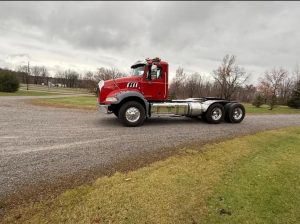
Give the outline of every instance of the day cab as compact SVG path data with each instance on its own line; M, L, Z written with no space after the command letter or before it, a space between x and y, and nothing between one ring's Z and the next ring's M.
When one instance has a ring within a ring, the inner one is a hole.
M110 114L115 114L125 126L139 126L143 124L146 118L166 116L175 116L198 117L209 123L216 124L225 120L231 123L239 123L245 118L245 109L243 105L237 102L213 97L192 98L177 100L168 100L168 63L158 58L139 60L131 66L131 72L130 76L126 77L108 80L101 80L98 84L98 102L100 111Z

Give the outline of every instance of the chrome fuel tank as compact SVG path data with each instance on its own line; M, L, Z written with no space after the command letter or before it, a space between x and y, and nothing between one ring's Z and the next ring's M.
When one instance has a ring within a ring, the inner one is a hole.
M151 115L156 115L154 114L161 115L184 115L188 114L188 112L189 108L188 103L176 103L166 102L164 103L152 103L151 106Z
M192 116L199 116L203 112L203 108L202 107L201 102L189 102L179 101L177 102L170 102L156 103L152 103L150 104L151 110L151 115L173 115Z

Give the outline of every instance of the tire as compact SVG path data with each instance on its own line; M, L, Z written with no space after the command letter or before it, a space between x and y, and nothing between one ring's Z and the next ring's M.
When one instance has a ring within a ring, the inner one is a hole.
M206 113L203 113L201 116L201 120L205 122L207 122L206 117Z
M119 117L119 111L115 109L114 111L113 109L113 114L117 117Z
M209 107L205 113L205 119L208 123L215 124L221 123L223 121L225 112L223 105L218 103L214 103Z
M119 116L118 116L121 122L124 126L133 127L139 126L143 124L144 121L146 116L144 107L138 102L134 101L130 101L125 103L124 103L119 110Z
M243 105L239 103L231 103L227 106L226 104L226 112L225 119L227 122L234 123L239 123L244 119L245 115L245 109Z
M227 122L230 122L229 115L229 110L232 104L233 103L228 103L224 106L225 112L224 120Z

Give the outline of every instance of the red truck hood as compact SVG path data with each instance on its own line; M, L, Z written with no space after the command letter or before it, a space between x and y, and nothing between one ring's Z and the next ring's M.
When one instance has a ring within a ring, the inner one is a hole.
M104 86L108 86L115 85L115 82L118 86L118 87L122 89L122 88L126 88L127 84L130 82L139 82L141 78L140 77L132 76L130 77L125 77L119 78L112 80L107 80L104 82Z
M105 81L103 86L101 89L100 94L98 98L99 103L105 103L105 99L111 94L112 94L116 91L123 90L127 90L129 86L130 90L137 90L138 86L139 81L140 83L141 77L134 76L128 77L127 77L119 78L112 80L107 80ZM127 84L130 83L129 85Z

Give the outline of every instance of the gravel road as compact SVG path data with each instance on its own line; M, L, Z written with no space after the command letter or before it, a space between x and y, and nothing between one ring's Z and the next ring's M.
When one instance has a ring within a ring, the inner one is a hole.
M216 139L236 136L279 127L300 125L300 115L279 115L247 116L241 124L232 124L224 123L217 125L210 125L198 120L194 120L187 118L153 118L145 122L144 126L136 128L128 128L121 126L114 116L101 114L97 111L87 111L39 107L26 104L23 99L30 99L39 97L0 97L0 200L6 196L24 192L24 189L34 189L33 186L52 185L62 185L63 180L69 183L83 183L79 181L101 174L104 170L111 173L123 166L130 168L141 165L142 162L167 154L173 146L181 145L187 142L201 143Z

